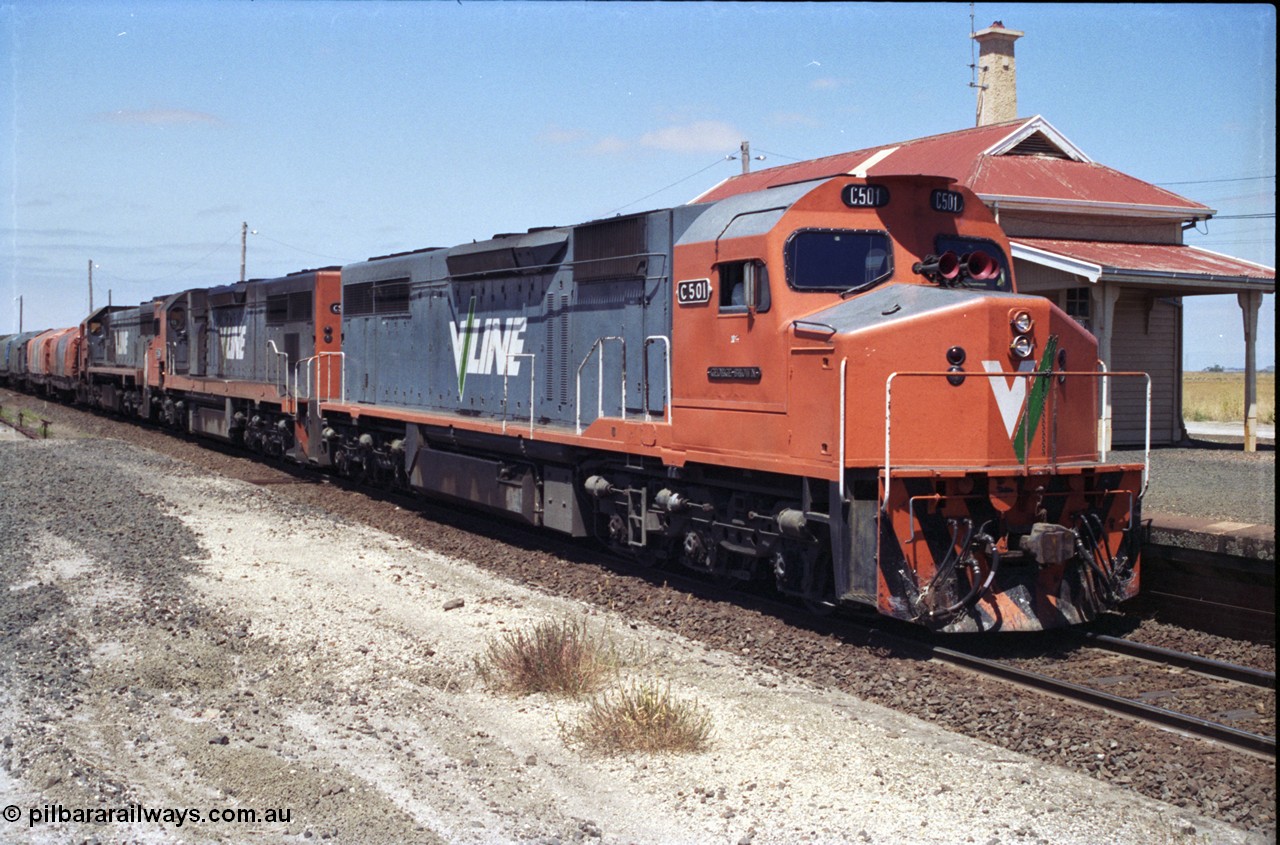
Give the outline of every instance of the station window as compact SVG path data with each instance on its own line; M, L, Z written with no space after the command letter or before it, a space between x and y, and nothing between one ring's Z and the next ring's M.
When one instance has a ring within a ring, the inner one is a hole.
M1075 319L1078 323L1091 331L1091 290L1085 286L1065 290L1064 308L1068 315Z
M759 260L724 262L716 265L718 276L718 299L720 313L748 313L750 305L755 305L756 312L764 312L769 310L771 299L769 291L767 266ZM754 303L750 294L754 289Z

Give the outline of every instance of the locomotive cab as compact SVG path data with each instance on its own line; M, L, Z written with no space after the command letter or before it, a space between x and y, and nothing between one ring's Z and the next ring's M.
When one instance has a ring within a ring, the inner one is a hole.
M1137 592L1137 530L1144 468L1101 464L1097 436L1100 381L1094 337L1047 299L1016 294L1006 237L979 199L946 179L902 177L875 181L839 178L724 199L705 212L676 244L677 306L673 324L673 412L675 444L691 464L728 461L762 478L797 477L787 498L743 493L745 519L727 502L721 523L684 531L678 556L700 569L719 555L745 579L771 567L778 587L812 602L873 604L881 612L947 631L1040 629L1085 621ZM761 539L762 512L770 513L776 538Z

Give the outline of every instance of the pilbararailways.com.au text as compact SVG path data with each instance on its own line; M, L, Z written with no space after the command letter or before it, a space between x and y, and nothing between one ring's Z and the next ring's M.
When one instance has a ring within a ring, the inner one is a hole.
M6 806L3 811L4 820L13 824L25 816L28 828L46 824L160 824L179 828L186 824L217 823L262 824L290 823L293 811L288 808L270 808L262 809L229 807L201 809L195 808L157 808L136 804L113 807L70 807L60 804L45 804L24 809L14 805Z

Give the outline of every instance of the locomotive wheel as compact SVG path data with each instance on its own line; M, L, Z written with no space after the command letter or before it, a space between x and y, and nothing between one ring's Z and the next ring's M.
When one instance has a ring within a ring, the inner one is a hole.
M700 530L690 530L684 536L681 549L681 561L687 567L696 571L711 573L717 572L717 545L708 532Z

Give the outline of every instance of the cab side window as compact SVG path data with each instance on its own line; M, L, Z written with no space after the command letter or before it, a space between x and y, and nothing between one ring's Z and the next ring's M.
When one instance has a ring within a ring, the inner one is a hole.
M756 312L764 312L769 310L770 302L767 267L762 261L753 259L741 261L723 262L716 265L718 276L718 301L720 313L747 313L753 305Z

